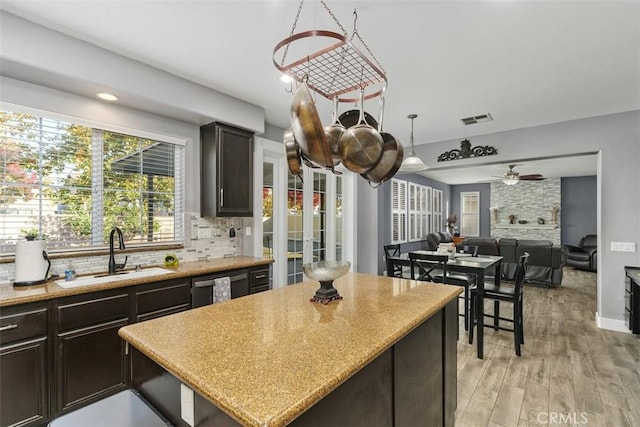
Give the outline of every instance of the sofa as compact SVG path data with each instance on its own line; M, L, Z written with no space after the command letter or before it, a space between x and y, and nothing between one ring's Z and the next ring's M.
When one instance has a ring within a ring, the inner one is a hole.
M567 253L567 265L578 269L596 272L597 270L597 235L591 234L583 237L577 246L569 245L563 245Z
M450 243L454 242L453 236L448 232L439 232L437 233L429 233L426 238L427 250L431 250L433 251L437 250L439 243Z
M494 238L467 238L461 244L465 245L478 246L478 255L499 255L503 257L501 280L514 281L518 258L525 252L530 254L528 260L525 278L525 283L553 286L560 286L563 278L563 266L568 262L565 248L553 245L551 241L543 240L522 240L507 238L502 238L498 240Z

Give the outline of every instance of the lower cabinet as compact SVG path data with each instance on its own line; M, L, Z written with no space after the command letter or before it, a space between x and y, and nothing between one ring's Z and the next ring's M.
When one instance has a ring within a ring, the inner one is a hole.
M118 330L129 323L129 292L126 288L113 291L99 292L56 300L55 313L55 357L54 361L56 368L56 414L66 412L127 388L128 382L128 366L124 343L118 335Z
M4 307L0 310L0 427L19 427L41 426L56 417L101 399L131 386L131 357L127 354L125 342L118 336L118 330L125 325L192 309L191 277L138 285L88 293L45 301ZM270 268L260 267L225 272L233 279L232 298L268 289Z
M171 280L162 282L140 285L135 288L135 322L144 321L187 310L191 307L191 281L189 277L183 279Z
M3 308L0 317L0 426L26 426L39 425L46 421L49 415L48 346L47 329L48 312L46 303L38 303L18 306Z

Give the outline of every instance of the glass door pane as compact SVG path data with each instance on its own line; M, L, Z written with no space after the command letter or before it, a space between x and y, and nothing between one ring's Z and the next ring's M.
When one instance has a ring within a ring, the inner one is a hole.
M303 187L303 183L295 177L289 176L287 187L287 284L297 283L303 281L303 274L302 270L304 246L303 217L303 198L304 194Z
M336 200L335 215L336 218L335 223L335 239L336 243L335 254L335 260L342 260L343 234L342 204L343 191L342 186L343 177L337 176L336 179L336 191L335 202Z
M327 177L325 173L321 172L313 172L313 213L312 232L313 236L312 247L312 258L314 262L326 260L326 255L327 237L326 233L327 215L326 209L327 195Z
M263 187L262 192L263 210L262 208L263 216L263 257L273 258L273 175L273 164L265 162L263 164Z

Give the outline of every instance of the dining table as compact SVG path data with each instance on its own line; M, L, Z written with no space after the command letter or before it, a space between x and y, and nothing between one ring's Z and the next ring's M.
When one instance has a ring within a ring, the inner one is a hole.
M484 316L484 288L485 278L493 274L492 278L496 286L500 286L502 256L484 255L473 256L470 254L456 253L448 259L447 266L448 270L474 275L476 278L476 289L475 309L476 317L475 321L478 328L477 333L477 357L483 360ZM436 251L422 250L416 250L396 256L392 256L386 257L387 274L391 274L394 265L406 266L410 266L409 253L419 254L444 255Z

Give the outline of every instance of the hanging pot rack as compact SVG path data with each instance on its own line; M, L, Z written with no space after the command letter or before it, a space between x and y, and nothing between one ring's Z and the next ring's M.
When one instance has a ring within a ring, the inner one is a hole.
M364 90L364 99L371 99L382 94L387 84L387 79L384 70L357 31L357 14L354 10L354 29L350 39L344 28L323 0L320 1L328 13L344 34L323 30L312 30L293 34L305 0L301 0L290 36L277 43L273 51L273 63L278 70L300 83L305 79L309 88L326 98L331 100L337 97L339 102L358 102L361 90ZM312 38L328 44L325 48L315 51L286 63L287 53L294 44L298 46ZM367 51L368 55L356 47L352 41L355 37ZM282 57L280 61L275 58L282 53Z

